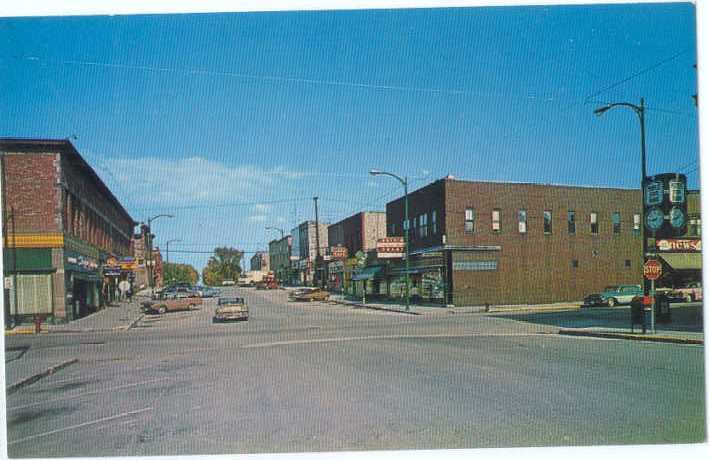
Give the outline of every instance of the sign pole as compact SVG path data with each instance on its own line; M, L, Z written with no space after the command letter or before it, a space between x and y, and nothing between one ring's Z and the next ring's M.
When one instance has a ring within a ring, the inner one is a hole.
M656 304L655 291L655 279L651 279L651 293L650 291L651 298L651 333L655 335L655 308Z

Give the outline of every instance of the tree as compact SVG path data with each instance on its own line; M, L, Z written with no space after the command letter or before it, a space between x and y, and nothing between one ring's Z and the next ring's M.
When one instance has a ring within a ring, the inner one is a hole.
M239 276L241 272L241 260L243 257L243 252L235 248L219 247L214 249L214 255L210 257L207 265L204 269L202 275L203 282L207 285L221 285L224 280L236 280Z
M164 272L163 276L166 284L181 283L185 283L196 284L199 279L199 274L193 266L186 264L166 263L163 268Z

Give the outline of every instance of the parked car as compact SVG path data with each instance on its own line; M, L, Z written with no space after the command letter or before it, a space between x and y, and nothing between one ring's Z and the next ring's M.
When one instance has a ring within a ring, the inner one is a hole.
M166 298L147 301L142 303L142 310L146 313L154 313L163 314L169 311L194 310L197 306L202 304L202 299L198 297L166 297Z
M582 308L595 307L604 307L608 306L608 302L600 294L596 293L595 294L591 294L585 297L581 306Z
M218 306L216 310L213 319L214 322L220 322L232 320L242 320L244 321L249 319L249 310L243 298L233 297L227 298L220 298L218 302Z
M635 296L643 296L643 291L641 285L619 285L615 286L607 286L600 294L609 307L613 307L620 304L630 304L632 300Z
M226 280L222 281L222 286L234 286L236 284L234 280Z
M319 288L302 288L292 292L289 296L290 299L296 301L323 301L329 299L329 293Z
M201 297L206 298L218 297L220 292L219 290L214 288L208 287L202 287L200 291Z
M701 282L692 282L688 283L686 287L674 289L672 292L675 296L683 298L687 302L699 301L703 300L703 292Z

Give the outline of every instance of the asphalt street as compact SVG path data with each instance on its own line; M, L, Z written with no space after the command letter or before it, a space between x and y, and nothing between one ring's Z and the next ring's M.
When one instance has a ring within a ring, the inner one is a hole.
M198 311L169 313L162 316L147 316L129 331L6 337L6 347L16 351L5 356L16 365L36 354L58 362L75 357L80 361L7 397L8 452L11 457L45 457L257 453L390 449L411 449L681 443L701 442L705 439L704 346L557 336L556 326L482 314L417 316L319 303L288 303L285 292L230 288L223 295L243 295L252 309L249 322L212 324L215 300L210 300Z

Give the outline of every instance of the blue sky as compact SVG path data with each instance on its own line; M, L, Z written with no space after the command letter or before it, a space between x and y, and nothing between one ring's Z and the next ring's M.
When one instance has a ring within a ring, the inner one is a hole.
M158 213L175 213L175 219L159 219L154 226L158 244L179 237L172 249L208 251L216 245L235 246L250 251L263 248L278 233L264 230L265 225L291 229L297 222L314 217L312 196L320 196L321 220L334 222L361 210L380 210L401 192L395 180L367 176L368 169L380 168L411 177L414 189L448 174L464 179L620 187L639 186L639 127L632 111L617 109L597 118L591 112L603 102L646 100L648 172L686 171L691 187L699 187L697 113L691 95L696 94L695 12L691 4L559 6L79 17L0 19L0 87L0 136L58 138L77 135L76 146L138 222ZM201 270L209 254L172 253L170 260L191 263Z

